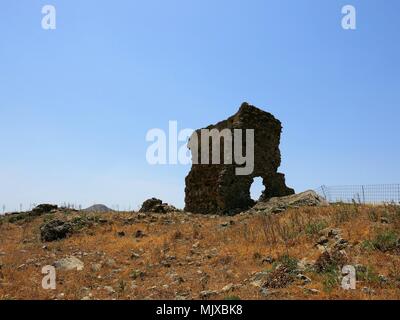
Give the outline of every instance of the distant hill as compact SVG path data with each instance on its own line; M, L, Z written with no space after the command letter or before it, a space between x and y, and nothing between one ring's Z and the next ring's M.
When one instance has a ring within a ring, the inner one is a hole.
M102 204L96 204L94 205L83 210L83 211L88 212L112 212L113 210Z

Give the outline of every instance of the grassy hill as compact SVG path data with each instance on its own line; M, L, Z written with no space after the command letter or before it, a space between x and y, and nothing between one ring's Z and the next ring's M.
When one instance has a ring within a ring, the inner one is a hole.
M193 215L185 213L152 214L138 213L93 213L62 210L38 216L23 214L0 218L0 299L400 299L400 208L395 206L368 206L344 204L318 208L310 207L291 209L276 215L251 214L247 213L231 217ZM57 290L43 290L42 285L42 267L72 256L84 263L83 271L57 269ZM41 240L41 225L56 219L68 222L73 227L67 238L46 243ZM341 288L341 266L354 265L357 271L356 289L346 291Z

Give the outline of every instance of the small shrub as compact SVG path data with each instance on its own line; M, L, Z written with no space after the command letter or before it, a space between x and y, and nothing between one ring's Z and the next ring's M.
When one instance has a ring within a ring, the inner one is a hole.
M124 293L127 287L127 282L123 280L120 280L118 284L118 290L120 293Z
M273 267L275 269L280 265L281 265L288 271L286 272L292 273L297 269L298 261L298 259L285 254L286 255L279 256L277 260L274 262Z
M342 252L337 250L335 250L331 252L326 251L321 254L318 258L314 266L315 271L319 273L328 273L337 272L337 270L348 262L347 256Z
M330 293L333 289L338 287L340 283L339 276L339 274L337 270L332 270L329 272L324 274L323 282L323 290L328 293Z
M368 210L368 217L370 221L374 222L378 222L379 220L379 215L376 209L377 208L370 208L372 209Z
M288 242L295 239L300 234L300 230L297 230L297 228L291 224L288 224L282 223L277 225L277 232L278 234L285 244L288 244Z
M308 223L305 227L305 233L310 236L313 236L318 234L319 232L328 227L328 226L327 222L323 220L318 220L320 221L313 221Z
M11 214L11 215L8 219L8 221L9 223L18 224L28 223L34 220L35 218L35 216L30 214L29 212L25 212L21 213L17 213Z
M357 269L356 277L357 275L357 280L364 281L372 283L379 283L380 281L379 276L374 270L372 267L369 266L364 269L358 270Z
M176 230L175 233L174 231L171 237L171 240L174 241L179 240L183 238L183 234L180 230Z
M139 270L133 270L130 274L130 278L134 280L138 279L139 277L142 281L145 275L145 273L143 271Z
M346 207L344 207L344 209L340 211L336 214L335 219L337 224L341 224L350 220L351 216L350 210Z
M371 240L366 240L361 243L361 248L366 251L371 251L375 250L375 248Z
M273 265L273 270L268 273L266 280L263 285L264 288L274 288L272 289L284 288L290 285L294 281L295 277L295 271L297 268L298 261L297 259L286 254L279 257Z
M52 220L43 224L40 228L41 240L44 242L50 242L63 239L67 237L73 233L73 227L70 223L55 219L57 220Z
M43 222L46 223L54 219L54 215L53 214L49 214L47 215L43 218Z
M377 250L384 252L392 251L398 247L398 237L397 233L392 230L386 230L376 234L375 238L371 242L374 248Z
M264 288L271 288L275 289L284 288L288 286L294 281L295 277L295 275L283 265L278 265L275 270L271 271L267 276L266 280L262 286Z
M89 227L93 225L94 223L94 218L85 216L75 216L70 222L73 226L75 231L78 231L86 227Z
M390 217L392 219L389 219L393 222L395 230L400 230L400 205L393 205L390 207L392 211Z
M262 255L258 252L255 252L253 255L253 260L258 260L262 259Z

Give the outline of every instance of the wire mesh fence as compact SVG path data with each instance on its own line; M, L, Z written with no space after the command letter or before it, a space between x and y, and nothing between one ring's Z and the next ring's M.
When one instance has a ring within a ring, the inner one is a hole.
M350 203L376 204L391 203L400 204L400 184L383 184L381 185L359 185L337 186L322 186L317 189L316 192L325 198L329 202L333 203L337 202Z

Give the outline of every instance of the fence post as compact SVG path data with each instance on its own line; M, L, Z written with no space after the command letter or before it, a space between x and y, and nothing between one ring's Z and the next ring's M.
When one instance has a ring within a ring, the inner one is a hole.
M322 185L321 188L324 195L326 201L331 202L331 200L329 196L328 187L324 185Z
M327 200L327 197L325 192L325 188L324 187L326 186L322 185L321 188L322 191L325 199Z
M365 204L365 194L364 185L362 185L362 190L363 200L363 204Z

